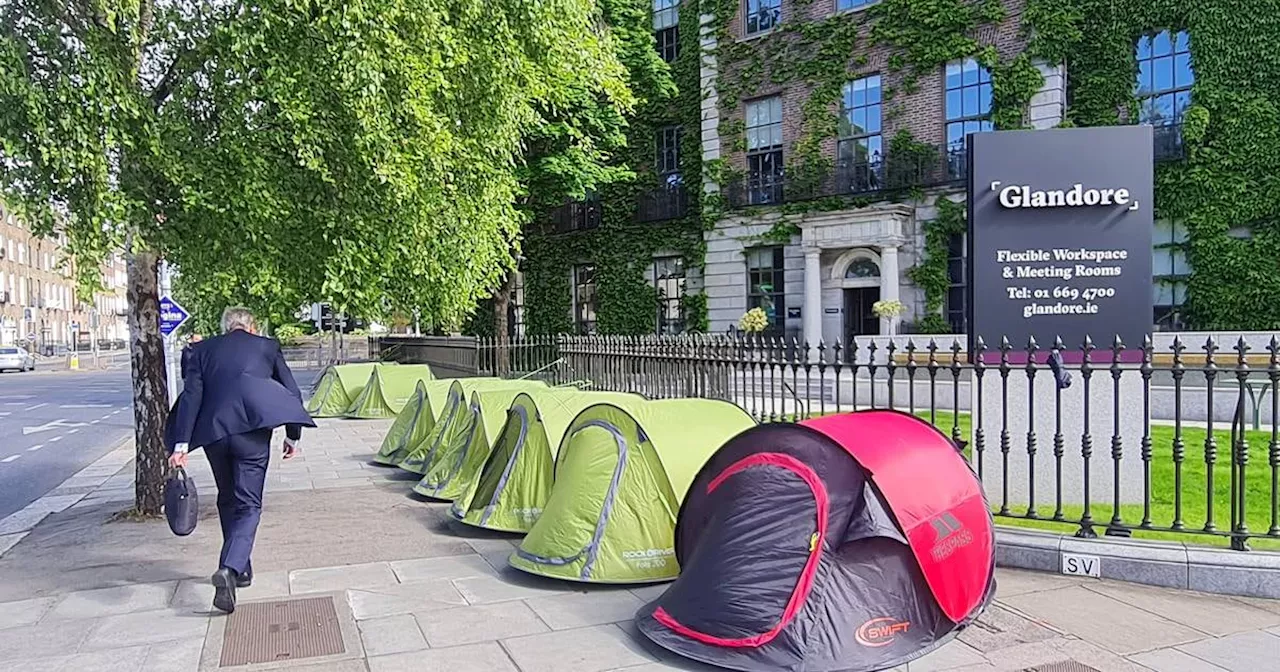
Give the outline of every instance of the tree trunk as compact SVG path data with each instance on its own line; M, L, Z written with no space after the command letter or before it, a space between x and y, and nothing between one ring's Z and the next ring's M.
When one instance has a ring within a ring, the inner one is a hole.
M493 297L495 352L495 376L506 377L510 372L509 306L514 287L514 272L508 272Z
M163 430L169 408L166 365L162 338L159 327L158 255L150 250L129 254L127 260L127 274L128 321L130 329L136 457L135 504L138 513L144 515L158 515L162 512L164 486L167 469L167 452L163 444Z

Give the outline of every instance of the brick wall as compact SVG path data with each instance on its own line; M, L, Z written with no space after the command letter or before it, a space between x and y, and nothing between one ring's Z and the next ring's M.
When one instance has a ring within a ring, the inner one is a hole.
M917 90L909 95L901 91L902 74L889 71L887 61L894 49L869 45L870 23L865 22L861 31L858 46L850 61L860 54L866 57L866 66L850 69L850 79L880 73L884 90L898 90L894 100L884 104L882 130L886 148L889 139L900 130L907 129L919 141L942 145L945 141L944 66L939 66L934 74L921 76L917 82ZM763 84L758 87L748 86L734 109L720 109L721 120L743 120L747 102L772 95L782 95L784 152L785 157L803 133L803 108L812 90L802 82L790 82L780 85L769 82L769 67L766 63L763 73L749 76ZM1003 58L1013 56L1024 50L1027 42L1021 34L1021 15L1025 0L1004 0L1007 17L998 24L980 27L974 36L981 45L995 45ZM835 0L813 0L807 7L792 0L782 0L782 21L819 21L835 16ZM762 51L766 42L788 38L777 32L743 38L743 3L729 30L741 44L753 45ZM727 164L742 171L746 165L745 152L732 150L742 142L737 138L721 136L721 145ZM725 63L721 59L719 77L721 82L735 81L742 76L743 62ZM836 138L826 138L821 146L825 156L834 157L836 152ZM848 13L856 20L861 18L861 10ZM899 108L897 115L889 112L895 106ZM837 115L839 110L833 106L830 114Z

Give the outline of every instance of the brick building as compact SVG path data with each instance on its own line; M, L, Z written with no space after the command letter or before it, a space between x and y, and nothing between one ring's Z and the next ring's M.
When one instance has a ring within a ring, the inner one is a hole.
M115 254L102 268L102 291L96 294L91 304L76 297L71 261L64 254L65 238L61 235L45 238L34 235L16 215L0 207L0 345L22 344L44 354L77 343L86 350L97 340L102 348L121 346L129 339L126 317L125 266L122 258Z
M974 13L966 28L914 27L874 8L891 0L740 0L736 3L653 0L653 29L657 51L677 68L677 46L688 45L677 33L700 23L698 71L678 84L700 84L700 109L657 133L655 169L661 172L683 164L676 154L690 147L670 140L695 132L700 141L702 182L684 175L683 184L703 191L701 209L716 208L703 259L678 259L679 273L660 273L655 260L645 278L664 300L700 292L705 298L706 328L715 333L733 329L745 311L760 306L770 317L770 333L789 338L829 342L890 333L964 332L967 296L964 224L931 256L934 265L944 262L949 284L921 286L915 270L928 262L927 232L941 215L940 199L963 203L966 177L965 135L997 127L992 65L1004 68L1029 50L1025 0L956 3ZM1136 122L1156 125L1156 161L1183 159L1181 124L1194 81L1188 31L1152 30L1134 40ZM1190 269L1186 255L1187 234L1180 224L1156 222L1154 324L1163 330L1179 329ZM1000 118L1021 128L1049 129L1070 119L1067 65L1028 58L1039 88ZM569 288L576 331L590 332L599 308L592 259L578 259ZM972 53L936 62L927 60L939 51L926 43L932 38L972 46ZM902 302L905 311L896 317L877 317L871 307L881 300ZM892 30L911 35L876 35L878 24L898 22ZM1126 113L1118 109L1114 123L1123 123ZM673 14L678 8L687 19L676 22Z

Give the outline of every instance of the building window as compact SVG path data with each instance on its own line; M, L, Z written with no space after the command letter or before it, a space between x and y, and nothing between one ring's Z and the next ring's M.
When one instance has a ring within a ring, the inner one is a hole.
M846 269L844 277L850 280L857 280L878 279L880 276L880 269L878 265L874 260L865 257L861 257L850 262Z
M516 269L512 279L512 289L508 305L508 331L510 337L523 337L525 332L524 316L525 312L525 287L523 273Z
M783 174L782 99L779 95L747 103L746 109L747 158L748 168L748 203L753 204L764 204L777 203L782 200Z
M654 260L652 272L657 299L657 334L681 334L685 329L683 306L686 278L685 265L682 257L659 257Z
M594 334L596 329L596 268L594 264L582 264L574 267L573 276L573 290L575 325L576 334L584 335Z
M1167 331L1181 330L1185 327L1184 308L1191 269L1186 257L1187 231L1184 224L1175 221L1161 220L1155 222L1153 236L1154 324L1158 330Z
M836 5L838 11L846 11L864 8L877 2L880 0L837 0Z
M948 243L948 274L949 286L945 306L947 320L951 327L952 333L957 334L966 333L967 320L966 316L967 310L966 297L967 291L966 255L965 257L966 245L965 234L955 234L950 237Z
M785 314L784 251L782 247L765 247L747 250L747 274L748 284L747 309L762 308L768 319L767 333L778 335L783 332ZM815 310L820 307L810 307Z
M965 137L971 133L991 131L994 127L990 118L992 95L992 85L989 71L972 58L949 62L946 66L945 81L946 144L950 177L957 179L964 176L967 168L965 158Z
M678 57L679 46L678 24L679 20L679 0L653 0L652 8L653 16L653 27L657 44L657 50L665 62L672 63Z
M668 177L678 173L680 169L679 160L679 147L682 133L680 126L668 126L658 130L656 138L656 169L658 174L663 177L664 181L669 183Z
M1138 123L1152 125L1154 129L1154 152L1157 159L1181 158L1182 154L1181 129L1184 114L1191 101L1191 87L1195 83L1189 49L1189 34L1184 31L1173 34L1167 30L1152 36L1144 36L1139 39L1136 51L1138 66L1136 92L1139 102Z
M843 88L839 133L837 168L837 182L840 189L847 192L861 192L874 191L880 188L883 151L881 131L881 76L874 75L846 83Z
M781 0L746 0L746 35L753 35L769 31L776 27L780 23L781 13Z

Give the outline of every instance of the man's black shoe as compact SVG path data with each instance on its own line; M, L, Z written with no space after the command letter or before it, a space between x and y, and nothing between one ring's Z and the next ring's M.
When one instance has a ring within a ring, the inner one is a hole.
M237 579L233 571L224 567L213 574L211 581L215 589L213 605L216 609L229 614L235 611Z
M251 573L247 573L245 574L237 574L236 581L236 588L246 588L252 586L253 577Z

